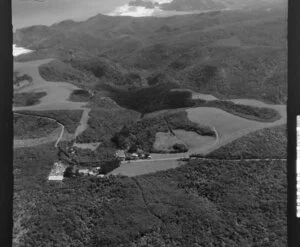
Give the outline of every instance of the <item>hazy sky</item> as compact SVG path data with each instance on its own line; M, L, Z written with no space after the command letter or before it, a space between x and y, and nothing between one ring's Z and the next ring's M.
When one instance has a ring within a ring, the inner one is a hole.
M83 20L93 16L99 13L113 15L128 15L137 17L142 16L163 16L177 14L184 14L184 12L168 11L164 11L157 7L150 9L139 6L129 6L128 4L131 0L12 0L13 14L13 24L15 29L33 25L50 25L56 22L68 19L79 20ZM169 3L174 0L145 0L160 3ZM235 2L262 2L262 0L232 0ZM266 2L288 1L286 0L263 0ZM181 2L183 4L189 0L185 0Z
M132 0L12 0L13 14L13 22L14 30L20 28L33 25L50 25L56 22L68 19L79 20L83 20L93 16L99 13L111 15L127 15L136 17L145 16L160 16L167 15L168 13L157 8L151 9L146 9L145 7L129 6L128 3ZM148 1L163 3L169 3L174 0L145 0Z
M118 7L128 3L131 0L12 0L13 16L13 21L14 29L38 24L49 25L59 21L67 19L71 19L80 20L88 18L99 13L108 13L112 11Z

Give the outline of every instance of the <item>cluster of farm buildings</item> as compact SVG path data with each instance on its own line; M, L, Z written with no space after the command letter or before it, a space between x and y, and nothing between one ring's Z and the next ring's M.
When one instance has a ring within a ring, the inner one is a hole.
M61 181L67 176L76 176L80 175L87 176L91 176L104 177L104 174L101 174L101 167L89 168L79 168L75 165L73 166L69 166L64 164L60 161L56 162L55 162L53 167L48 177L48 180L51 181Z
M79 176L77 175L91 176L104 177L105 175L101 173L101 167L87 168L80 168L79 166L75 165L70 166L65 164L60 160L56 162L55 162L53 167L49 175L48 180L51 181L61 181L67 176ZM140 149L138 149L134 152L130 152L127 150L117 150L115 154L116 158L121 161L130 160L147 159L151 159L151 158L150 154ZM73 155L75 152L75 150L71 149L70 150L70 155Z
M117 158L122 161L127 160L147 159L151 159L151 157L149 153L142 151L144 150L138 149L137 148L136 152L130 152L126 150L117 150L116 153L116 158Z

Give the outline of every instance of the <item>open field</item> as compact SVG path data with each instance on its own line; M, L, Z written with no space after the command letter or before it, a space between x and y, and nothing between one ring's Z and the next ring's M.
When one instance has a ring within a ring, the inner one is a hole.
M153 152L169 152L167 153L173 152L175 151L174 146L175 144L182 146L182 149L187 149L186 145L178 138L173 134L169 132L157 132L156 134L155 141L153 145Z
M58 83L56 82L46 81L40 76L38 67L53 60L49 59L44 59L46 60L41 60L26 62L16 62L14 65L16 70L22 73L29 75L32 79L32 84L20 89L17 93L44 92L48 94L40 99L40 103L36 105L32 106L14 107L14 111L25 110L34 110L38 111L47 110L74 110L81 109L86 103L72 102L68 100L72 91L79 88L69 83L63 82Z
M151 160L142 162L133 162L127 161L122 163L120 167L116 169L109 173L109 174L116 175L122 175L126 176L133 177L145 174L154 173L160 171L162 171L172 169L186 164L186 162L182 161L173 160L169 160L165 159L167 160L161 160L155 161L157 160Z
M196 152L202 149L203 150L207 149L208 147L213 146L218 140L217 141L216 137L208 136L202 136L195 132L191 131L187 131L178 129L179 130L174 130L174 133L178 139L182 141L187 147L190 154L191 153Z
M189 119L193 122L198 123L204 124L215 128L218 134L219 139L215 146L205 151L206 154L213 150L234 140L254 131L265 128L282 125L286 122L286 115L282 115L284 114L285 107L283 105L280 113L282 117L278 120L271 123L266 123L249 120L239 117L233 115L219 109L215 108L207 108L203 107L197 108L191 108L187 110Z
M286 21L281 8L217 12L164 18L134 18L125 16L113 17L100 14L81 22L67 21L49 27L39 26L18 30L14 38L17 44L35 51L19 57L14 61L22 61L39 58L44 60L15 63L15 68L28 83L17 90L21 94L47 93L34 105L13 108L31 117L36 115L53 118L63 125L60 129L47 128L47 122L42 121L40 129L29 121L28 127L39 138L31 139L31 133L18 133L27 135L25 140L14 142L19 147L14 150L14 246L143 247L281 247L287 245L286 194L286 108L285 103L287 98L286 81ZM54 162L60 159L67 161L54 145L59 141L61 148L73 142L75 136L74 157L79 166L88 168L101 166L108 175L104 177L84 176L65 178L62 183L50 182L47 178ZM115 158L115 149L135 146L149 152L157 148L168 150L178 141L190 149L183 153L151 153L151 159L119 162ZM207 158L188 158L195 153ZM47 136L41 136L44 126L47 130ZM270 105L262 102L276 103L282 105ZM90 96L82 89L92 92Z

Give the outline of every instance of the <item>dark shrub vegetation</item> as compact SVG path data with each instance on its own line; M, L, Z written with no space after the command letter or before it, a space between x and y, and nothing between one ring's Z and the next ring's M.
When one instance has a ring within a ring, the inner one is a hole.
M14 224L15 234L22 233L21 243L30 246L55 245L94 246L152 246L162 246L166 245L173 246L228 246L238 247L250 245L261 246L286 246L286 166L284 162L243 162L235 163L223 161L192 161L187 165L167 171L141 176L135 178L117 177L98 178L94 177L79 177L75 179L66 179L63 184L46 183L45 180L52 162L51 149L37 151L30 150L19 150L15 159L15 186L14 217L15 221L21 221L20 225ZM24 152L31 155L31 160L23 160ZM24 161L27 166L24 170Z
M99 142L110 140L111 137L122 128L124 124L128 124L135 121L138 117L138 114L136 112L124 109L119 107L115 107L111 109L107 108L98 108L94 107L89 114L90 116L88 123L88 128L82 133L77 137L77 141L81 143L92 142Z
M277 120L280 118L280 114L275 110L270 108L266 108L250 106L246 105L238 104L228 101L219 101L221 100L208 101L204 102L200 100L195 100L194 102L194 106L213 107L215 107L223 110L230 113L247 119L266 122L272 122Z
M119 167L120 165L120 161L116 159L114 159L110 160L102 161L101 166L101 173L106 174L107 174L112 171Z
M13 102L15 107L22 106L30 106L35 105L39 103L41 98L47 95L45 92L40 92L36 93L20 93L14 94Z
M142 113L147 113L165 109L180 108L192 106L191 97L191 92L182 92L170 91L174 88L178 88L177 84L171 83L167 84L159 84L152 86L132 91L124 91L116 90L111 92L111 97L120 105L127 108L135 110Z
M32 82L32 77L26 74L19 75L21 74L17 72L14 72L13 75L13 83L14 85L19 83L20 82L27 80L27 81Z
M214 151L205 157L211 158L222 159L226 160L227 159L287 159L287 132L286 125L281 125L283 126L269 128L261 130L251 133L246 136L234 141L231 143Z
M82 102L86 102L90 100L92 96L89 92L89 91L82 89L79 89L75 90L71 93L70 98L71 101Z
M14 115L14 138L17 139L27 139L43 137L47 136L49 134L57 128L59 127L57 123L41 117L37 117L15 114Z

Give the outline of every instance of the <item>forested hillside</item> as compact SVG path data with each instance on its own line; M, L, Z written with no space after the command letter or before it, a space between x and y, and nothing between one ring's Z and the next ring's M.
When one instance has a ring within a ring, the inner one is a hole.
M267 9L263 8L258 10L218 11L192 15L157 18L144 17L140 18L98 15L82 22L66 21L49 26L35 26L17 30L14 36L14 43L36 51L34 53L20 56L17 60L28 60L47 57L54 57L65 63L65 67L84 82L94 78L93 87L97 89L100 85L107 84L131 90L151 86L156 83L171 83L183 88L189 88L197 91L210 93L220 97L229 98L254 98L273 103L284 103L286 99L286 78L287 74L286 63L286 27L285 10L277 8ZM47 71L44 67L43 76L53 76L55 67L53 63ZM60 74L60 79L69 80L75 79ZM159 80L150 80L158 75L165 75ZM88 76L80 76L83 72Z

